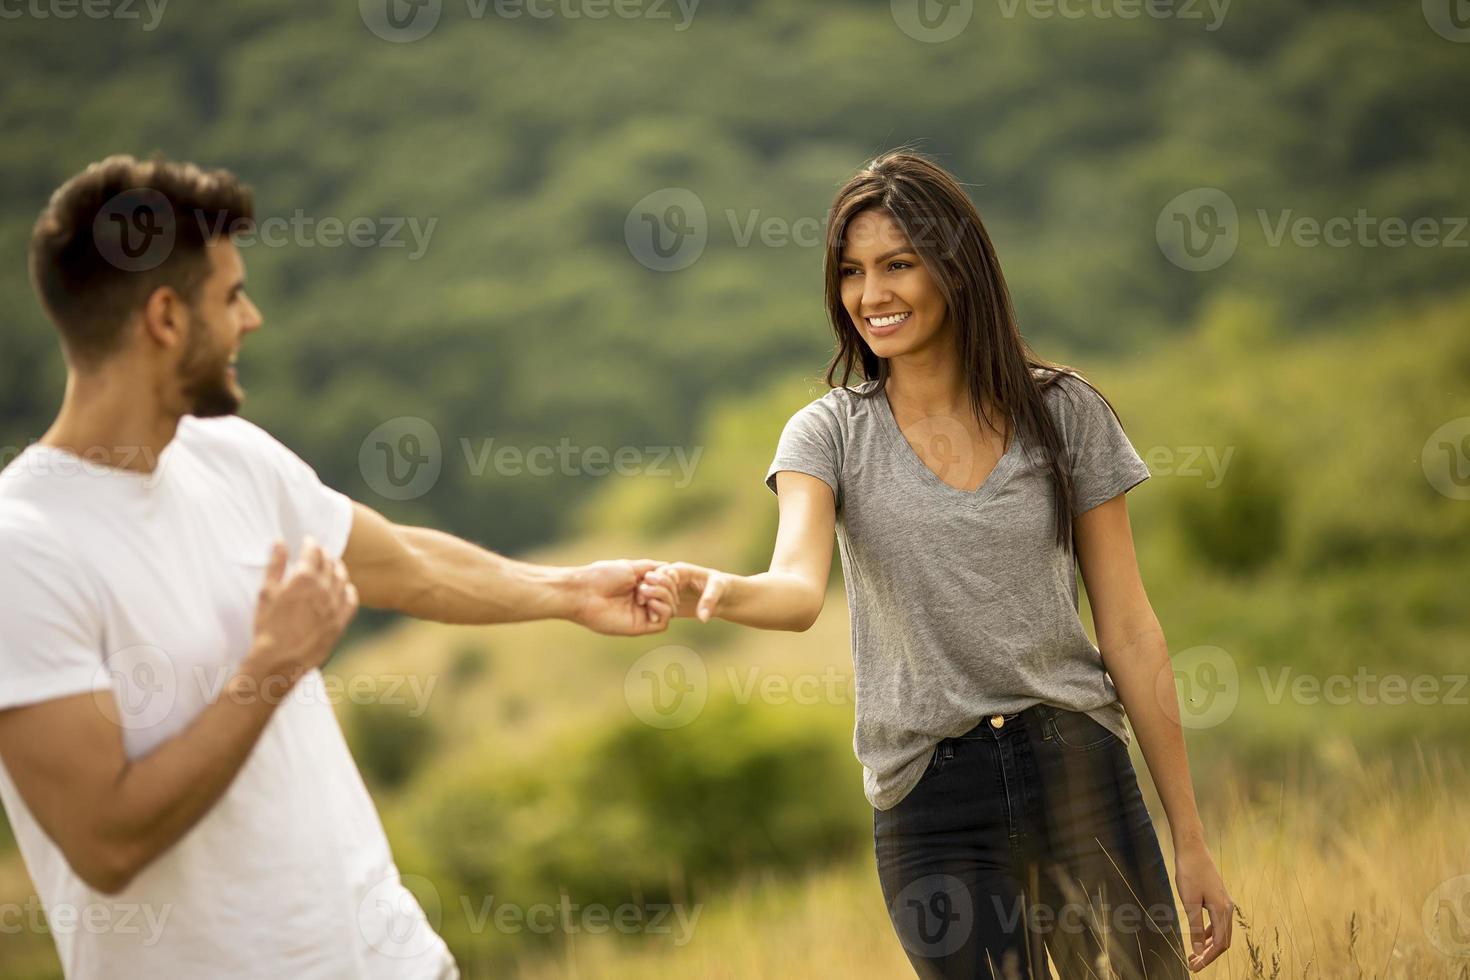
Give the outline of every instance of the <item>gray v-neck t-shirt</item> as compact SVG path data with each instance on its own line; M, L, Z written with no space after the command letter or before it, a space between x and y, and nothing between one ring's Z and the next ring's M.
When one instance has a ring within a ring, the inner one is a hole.
M1085 713L1129 743L1131 739L1115 688L1080 620L1075 558L1055 543L1051 478L1036 451L1016 434L988 477L974 492L948 485L916 454L892 414L887 398L869 381L851 390L837 387L796 413L785 426L765 482L775 492L778 471L809 473L832 487L837 507L837 531L850 613L856 688L854 748L864 768L864 792L875 809L891 809L918 783L939 740L962 735L989 715L1014 713L1039 702ZM1068 374L1044 391L1074 479L1078 515L1136 486L1150 474L1109 407L1088 384ZM936 460L965 464L970 442L958 422L932 418L909 429Z

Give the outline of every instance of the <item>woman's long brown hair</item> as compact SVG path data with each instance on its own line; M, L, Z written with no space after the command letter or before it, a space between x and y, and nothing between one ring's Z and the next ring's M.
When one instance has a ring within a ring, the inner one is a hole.
M987 406L1013 421L1013 438L1022 437L1045 463L1054 485L1054 512L1057 546L1071 550L1074 488L1066 451L1043 394L1065 373L1085 381L1068 367L1045 360L1033 352L1018 330L1013 305L992 244L978 211L953 176L923 156L907 151L893 151L873 160L839 189L831 211L826 246L825 275L826 305L838 345L825 376L829 387L847 387L853 375L878 382L868 394L881 397L889 377L889 364L874 354L851 321L841 297L841 258L849 224L860 213L871 210L885 212L905 233L944 295L976 416L995 428Z

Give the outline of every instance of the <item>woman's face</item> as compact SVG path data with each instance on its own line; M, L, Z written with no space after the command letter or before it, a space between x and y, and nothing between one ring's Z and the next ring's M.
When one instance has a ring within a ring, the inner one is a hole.
M849 222L839 265L842 301L850 318L876 357L893 358L923 350L948 333L948 311L942 293L904 232L887 212L874 209L861 212Z

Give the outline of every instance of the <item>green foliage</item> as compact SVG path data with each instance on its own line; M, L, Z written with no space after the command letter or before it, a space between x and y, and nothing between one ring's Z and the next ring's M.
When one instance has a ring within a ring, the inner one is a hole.
M1227 478L1215 489L1196 483L1176 496L1178 519L1189 546L1197 550L1202 560L1231 572L1254 572L1279 555L1283 545L1286 520L1286 496L1280 480L1281 467L1264 462L1261 443L1239 438L1231 443L1236 452Z
M245 344L240 372L251 397L245 411L312 462L330 483L401 520L435 525L509 551L570 532L576 514L613 484L672 485L671 477L516 473L472 464L481 446L688 447L715 406L800 370L816 373L832 343L821 302L821 247L759 230L822 222L836 186L875 151L909 142L933 153L964 180L986 218L1029 338L1047 353L1132 353L1184 330L1224 295L1275 304L1291 334L1332 328L1366 304L1418 299L1459 285L1464 265L1456 248L1274 245L1263 231L1281 216L1443 217L1470 213L1463 176L1470 120L1442 96L1470 84L1464 48L1434 35L1417 9L1359 1L1306 7L1281 0L1232 5L1218 31L1189 19L1020 17L978 4L968 30L944 45L913 42L896 27L889 3L702 3L687 31L656 19L475 17L449 3L435 32L415 44L386 44L363 27L354 3L315 7L257 0L228 6L170 5L156 31L80 17L8 19L0 43L9 79L0 97L5 183L0 189L0 445L18 447L42 433L60 397L63 367L25 279L24 241L49 191L86 163L110 152L164 153L236 169L256 187L260 216L437 220L426 249L255 245L245 250L252 294L268 323ZM1206 185L1225 189L1240 210L1240 247L1222 268L1195 273L1171 266L1155 243L1155 221L1170 198ZM359 448L376 425L401 415L427 419L441 435L444 473L431 491L410 502L381 498L358 469ZM692 190L707 211L708 246L680 272L655 273L636 262L623 238L634 203L665 186ZM644 526L661 531L712 505L706 494L686 494ZM883 72L853 54L883 51Z
M439 772L404 799L406 831L413 851L433 870L439 894L467 896L472 909L486 896L523 907L568 896L579 905L695 900L759 868L796 872L855 852L870 832L871 813L855 780L856 768L848 750L849 714L834 708L741 705L729 699L712 699L693 724L673 730L655 729L634 719L552 746L535 759L488 758L474 771ZM496 940L473 936L473 922L458 901L446 909L444 935L467 950Z
M433 717L421 707L376 699L359 703L349 703L345 710L344 729L356 763L375 786L389 790L399 786L425 763L437 744Z

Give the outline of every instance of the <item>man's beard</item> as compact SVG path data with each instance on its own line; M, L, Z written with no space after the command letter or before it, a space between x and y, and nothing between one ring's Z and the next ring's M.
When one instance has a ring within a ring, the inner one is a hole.
M188 413L196 417L205 418L235 415L242 405L242 396L229 377L228 357L207 349L204 339L207 334L202 322L197 315L192 318L189 340L179 368L183 395L189 406Z

